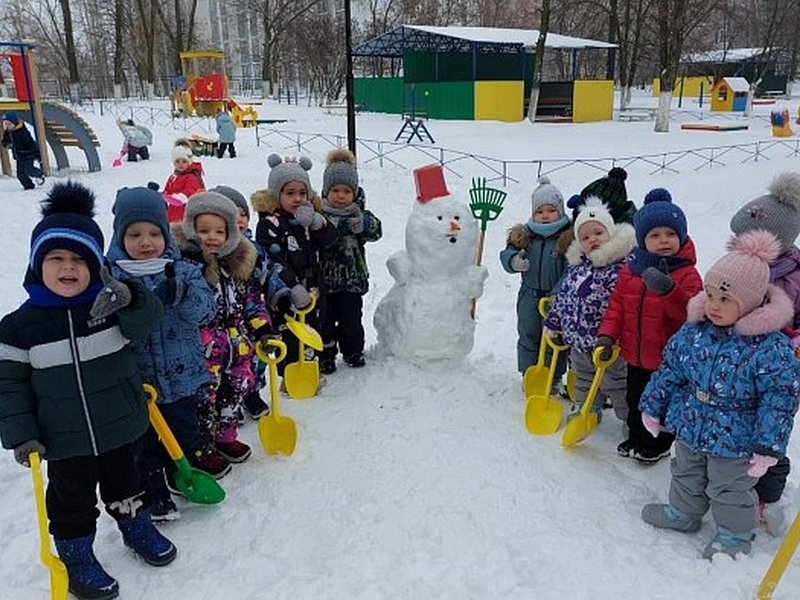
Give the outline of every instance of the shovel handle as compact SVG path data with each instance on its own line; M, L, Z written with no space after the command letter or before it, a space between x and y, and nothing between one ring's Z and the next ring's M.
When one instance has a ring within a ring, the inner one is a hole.
M606 369L616 361L620 352L619 346L612 346L612 356L607 360L602 360L601 355L604 349L599 347L594 350L592 358L596 369L591 385L580 411L581 416L586 417L588 414L593 404Z
M260 360L266 364L270 365L278 363L284 359L287 353L287 345L282 341L277 339L273 340L272 339L267 341L267 345L271 347L276 348L278 352L276 356L272 355L263 348L263 344L261 342L257 342L255 346L256 353Z
M543 296L539 301L537 306L539 314L542 318L546 318L550 308L553 298L552 296Z
M34 495L37 513L37 517L40 539L40 556L43 563L48 566L51 552L48 529L46 508L40 458L38 452L31 452L29 456L29 462L33 481Z
M310 300L309 305L302 309L296 309L296 313L298 314L300 322L304 324L305 322L305 316L309 313L313 311L316 305L317 301L317 297L316 293L309 294Z
M156 405L157 393L154 387L149 384L142 385L148 397L147 407L150 421L166 449L170 457L174 461L178 461L185 457L183 452L160 411Z

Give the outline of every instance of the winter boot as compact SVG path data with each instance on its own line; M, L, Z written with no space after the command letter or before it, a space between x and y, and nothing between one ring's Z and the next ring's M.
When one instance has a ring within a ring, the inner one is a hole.
M153 566L164 566L170 563L175 559L177 552L176 547L156 529L151 520L150 512L142 510L135 517L118 520L117 524L123 536L124 543L135 551L144 561Z
M218 452L231 463L241 463L247 460L251 455L251 447L237 439L229 442L217 441L215 444Z
M633 453L635 449L635 443L630 439L626 439L618 445L616 450L618 455L629 458L633 456Z
M68 588L72 594L81 600L107 600L115 598L119 595L119 589L118 582L105 571L96 558L92 549L95 533L83 537L66 540L55 539L56 548L59 556L66 567L68 574Z
M230 461L215 450L205 453L198 451L190 459L192 466L207 473L218 480L221 479L231 471L231 466Z
M245 396L243 403L244 411L251 419L256 420L261 417L269 414L269 407L261 398L258 392L256 391Z
M657 528L665 529L669 529L685 533L694 533L700 529L702 521L702 517L691 517L677 510L670 504L648 504L643 507L641 513L642 519L647 523L652 525Z
M759 524L773 537L782 537L785 527L786 516L785 507L780 500L776 502L759 502L757 506L757 519Z
M152 520L156 522L170 521L180 519L180 514L170 495L170 491L167 486L163 469L158 469L145 474L144 481L147 501Z
M752 548L752 541L755 536L751 531L740 532L734 532L725 528L719 527L715 537L706 547L703 553L703 558L711 560L714 554L723 553L727 554L733 558L738 554L749 554Z
M656 463L663 458L668 458L670 455L670 448L651 448L644 447L640 448L633 448L632 457L640 463L649 464L651 465Z
M345 361L347 365L353 368L357 368L365 366L366 362L363 354L359 352L345 357Z
M327 375L335 372L337 368L335 358L329 358L325 357L320 359L319 364L319 369L320 373Z

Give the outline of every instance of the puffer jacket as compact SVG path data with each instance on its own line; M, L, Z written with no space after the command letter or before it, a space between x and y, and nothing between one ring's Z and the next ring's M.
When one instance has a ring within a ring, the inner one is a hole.
M166 241L166 248L161 258L173 260L176 285L185 288L185 294L178 304L165 306L161 324L146 337L132 342L132 348L135 354L142 379L158 390L158 403L169 404L196 393L197 389L211 378L206 368L200 336L199 327L213 318L217 307L213 291L205 280L199 266L182 259L171 235ZM111 243L107 257L111 264L114 277L123 281L134 279L152 291L156 289L167 277L162 273L135 277L119 266L118 261L129 258L124 250L122 241L115 235Z
M776 457L784 456L792 429L800 390L800 369L789 339L777 331L793 316L791 301L779 288L770 286L768 303L748 314L732 327L720 328L704 318L703 311L706 297L703 291L689 302L688 321L670 340L665 350L662 365L653 375L642 395L639 406L642 412L657 418L665 417L665 427L694 451L730 458L746 458L755 453Z
M203 192L205 187L203 179L203 168L201 163L197 162L193 162L185 171L181 172L175 171L168 179L163 190L163 195L169 195L184 194L188 199L195 193Z
M15 127L10 130L4 130L2 140L3 147L11 148L12 155L15 160L32 158L38 160L40 157L39 149L31 134L22 120Z
M259 219L256 230L256 240L267 252L268 257L282 268L280 278L290 287L299 283L308 289L317 288L324 291L324 280L321 273L319 251L330 246L336 242L338 235L336 228L326 219L325 224L321 229L311 230L298 224L292 215L281 208L278 199L273 197L265 189L254 193L251 198L251 204L259 215ZM318 212L321 208L320 196L315 195L310 200Z
M323 209L323 213L338 231L338 238L334 244L320 251L321 270L327 293L356 293L362 295L367 293L369 286L369 275L366 258L365 243L379 240L382 235L382 225L380 220L361 204L361 215L363 219L363 231L356 234L349 229L348 218L331 214Z
M91 304L57 308L43 308L26 304L4 317L0 323L0 436L4 448L11 449L31 439L38 439L46 448L45 459L55 460L81 456L96 456L137 440L146 430L149 422L142 382L129 341L145 337L159 322L163 313L159 301L138 282L131 281L132 300L129 306L106 318L97 319L90 316Z
M596 335L606 335L619 343L622 356L628 364L652 371L658 368L661 362L662 352L669 338L682 326L686 319L686 306L690 298L702 290L702 280L695 266L696 256L693 241L688 237L676 256L686 261L669 273L674 282L673 289L665 295L658 295L647 288L642 278L634 274L630 264L626 264L619 273L617 284L609 300L609 305Z
M230 115L226 113L221 113L216 116L216 130L218 134L218 139L219 143L234 143L236 138L236 127Z
M591 352L597 342L597 331L608 306L609 299L625 260L635 244L635 232L632 226L626 222L615 225L609 241L589 256L584 254L577 240L573 241L568 250L566 256L569 266L563 279L559 291L555 296L545 322L547 328L554 331L561 332L566 343L578 352Z
M532 292L537 296L548 296L561 279L566 267L564 240L570 235L571 227L569 220L564 218L564 225L550 235L545 237L535 232L538 225L531 219L525 225L517 224L509 232L506 248L500 254L501 265L507 273L517 274L510 266L511 259L521 251L526 250L526 257L530 263L530 267L527 271L520 273L522 288Z
M785 292L793 303L794 311L794 316L792 324L794 328L800 327L800 250L796 248L792 248L787 252L778 257L770 266L770 281Z

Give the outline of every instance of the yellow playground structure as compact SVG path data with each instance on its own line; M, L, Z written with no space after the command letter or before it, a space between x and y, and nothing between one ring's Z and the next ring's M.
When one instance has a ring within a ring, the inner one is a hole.
M220 51L188 51L180 53L182 75L176 82L175 90L171 96L173 112L185 116L203 116L214 117L218 111L227 109L237 127L247 127L254 126L258 117L257 112L253 104L242 106L228 95L228 83L224 65L224 53Z

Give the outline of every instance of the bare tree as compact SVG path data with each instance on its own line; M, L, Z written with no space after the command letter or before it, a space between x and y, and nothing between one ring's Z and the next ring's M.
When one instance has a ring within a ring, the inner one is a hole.
M537 111L541 80L541 76L544 63L544 57L546 37L549 29L550 17L550 0L542 0L540 25L539 26L539 34L536 45L534 67L527 117L530 122L534 124Z
M684 43L693 30L706 20L710 14L719 8L719 0L658 0L655 15L659 46L659 72L660 88L659 101L654 128L656 132L669 132L669 117L674 86L677 79Z
M80 94L80 81L74 38L71 11L69 0L59 0L63 19L64 35L67 61L69 73L69 80L70 96L73 101L78 101Z
M620 110L626 109L630 101L631 90L635 82L642 49L644 26L645 21L653 4L651 0L622 0L622 11L621 18L615 21L619 29L617 37L618 49L617 63L619 67L618 73L621 90L620 97Z

